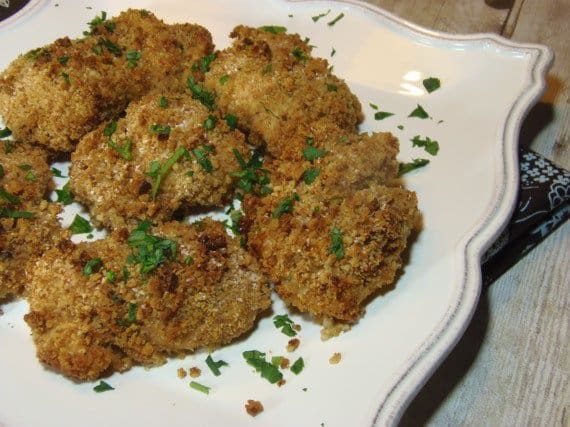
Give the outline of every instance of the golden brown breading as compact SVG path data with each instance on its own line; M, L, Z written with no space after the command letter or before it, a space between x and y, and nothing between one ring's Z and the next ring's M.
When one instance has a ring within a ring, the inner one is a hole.
M310 46L297 35L278 34L238 25L231 34L235 41L231 47L218 53L205 78L204 86L217 95L217 105L224 111L238 117L240 126L249 133L249 142L258 145L267 144L267 152L277 158L284 160L303 148L291 139L296 135L310 135L313 124L323 118L352 133L363 117L359 101L350 91L345 82L331 73L326 60L310 56Z
M48 162L48 156L45 150L22 143L6 141L5 149L0 151L0 188L2 192L0 199L0 302L16 297L24 291L26 262L31 258L39 255L49 246L60 239L64 233L59 226L57 215L60 211L60 206L43 200L53 188L52 175Z
M341 197L325 197L303 191L303 186L295 188L290 182L277 188L275 192L264 198L247 197L244 202L245 216L244 222L249 228L247 235L248 246L258 259L264 271L275 284L276 291L288 304L317 316L328 316L347 321L355 321L363 312L362 304L374 291L393 282L402 263L401 255L406 246L409 234L416 225L418 213L415 193L396 187L372 186ZM283 209L284 200L289 200L290 209Z
M168 355L181 354L203 346L210 347L225 344L251 329L259 313L270 306L269 288L254 259L227 235L221 223L206 219L193 225L171 222L149 230L141 225L129 234L126 229L117 230L105 239L76 245L68 242L50 250L31 269L29 296L30 312L24 317L31 328L39 359L47 365L69 377L80 380L93 380L114 370L123 371L135 364L150 366L163 363Z
M170 220L174 212L192 206L223 206L231 197L235 180L230 173L240 169L233 150L238 150L245 158L249 155L243 134L237 130L230 130L225 120L216 113L211 112L198 101L191 98L190 94L164 93L168 105L165 109L159 105L160 95L150 94L131 104L126 111L126 116L116 122L117 127L112 135L107 137L105 124L83 138L72 155L70 187L77 201L83 202L89 207L94 224L116 228L136 225L138 220L147 219L154 221ZM157 186L157 178L150 175L154 162L159 162L162 169L170 159L176 159ZM121 155L117 147L127 148L129 156ZM208 130L204 124L208 119L214 128ZM110 139L115 148L108 145Z
M72 151L78 140L101 123L121 113L130 101L139 98L153 88L167 89L182 88L190 66L200 58L210 53L213 47L210 33L201 26L189 24L167 25L147 11L129 9L113 19L94 21L91 25L91 34L81 39L73 40L62 38L47 46L33 50L17 58L0 76L0 114L17 139L39 143L58 151Z

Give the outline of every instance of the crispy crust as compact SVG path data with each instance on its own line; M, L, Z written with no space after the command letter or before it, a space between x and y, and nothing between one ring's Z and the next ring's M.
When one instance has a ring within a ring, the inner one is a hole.
M238 243L229 237L220 223L207 219L194 225L183 224L176 222L166 223L152 230L153 235L175 240L177 244L177 252L175 260L165 262L151 273L142 276L137 266L125 262L132 249L126 241L128 234L125 229L116 231L104 240L74 245L69 242L52 249L36 262L31 272L29 297L30 313L24 317L31 328L39 360L69 377L80 380L93 380L114 370L123 371L135 364L151 366L163 363L166 356L185 353L200 347L213 347L227 343L251 329L258 314L270 306L270 291L253 258L240 248ZM102 267L87 277L83 270L87 261L101 258ZM117 280L110 284L106 275L108 271L117 272ZM125 281L122 271L124 267L130 273ZM193 263L183 262L189 254L193 259Z
M139 98L153 88L168 89L183 88L185 75L191 64L212 51L213 47L211 36L207 30L197 25L187 24L167 25L150 13L131 9L93 28L91 34L81 39L62 38L49 45L20 56L0 75L0 114L17 139L42 144L54 150L70 152L81 137L98 126L102 122L122 112L129 102ZM130 67L126 58L126 52L140 52L141 56L136 66ZM120 55L112 53L112 45L120 49Z
M296 34L276 34L244 26L237 26L230 35L235 39L231 47L218 53L205 78L206 89L216 92L218 106L223 110L239 117L240 125L249 135L250 142L256 145L267 144L267 152L277 158L284 160L295 157L299 147L295 135L309 135L314 124L325 117L346 131L354 132L363 117L359 101L351 92L345 82L331 73L326 60L309 56L311 47ZM219 79L227 75L226 81Z
M230 200L235 180L229 173L240 169L233 151L238 150L244 157L248 156L243 134L237 130L231 130L219 114L211 112L198 101L186 94L164 93L168 101L168 108L159 107L160 95L153 93L130 105L126 112L126 116L117 122L117 129L111 137L104 136L104 124L83 138L72 155L70 186L77 200L88 206L95 224L116 228L127 226L134 227L139 220L148 219L154 222L170 220L175 211L183 211L192 206L221 207ZM155 180L148 176L151 163L156 160L163 164L182 146L190 153L175 162L160 184L156 198L152 199L152 188ZM119 147L131 143L132 159L126 160L107 143L111 138ZM208 171L198 163L196 156L191 151L195 149L202 150L213 167L213 171ZM171 127L169 135L162 135L149 129L154 124ZM204 122L210 115L217 120L215 127L209 130L204 128Z

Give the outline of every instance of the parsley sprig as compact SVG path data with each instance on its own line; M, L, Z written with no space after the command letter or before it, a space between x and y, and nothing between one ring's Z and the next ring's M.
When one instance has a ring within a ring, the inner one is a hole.
M132 231L128 239L128 243L134 251L128 256L128 262L132 264L136 264L140 265L139 273L144 274L149 273L168 260L174 259L177 251L177 245L175 241L168 239L155 236L149 233L151 226L150 222L145 220L140 222L136 229Z
M274 326L279 329L280 328L282 333L290 337L293 337L297 335L297 332L293 328L293 321L286 315L277 315L273 317Z
M260 373L261 377L273 384L281 380L283 376L279 369L270 362L266 361L265 357L266 357L265 353L261 352L257 350L250 350L248 351L244 351L242 354L247 363L255 368L256 371Z
M158 161L152 161L150 164L150 168L146 175L150 177L154 180L151 191L151 196L154 201L158 193L159 188L164 178L168 173L173 166L180 158L185 157L189 157L189 153L187 149L183 147L178 147L174 153L168 158L164 164L162 164Z
M232 149L233 153L240 166L241 171L231 172L230 175L239 178L238 183L238 187L244 195L245 194L251 193L258 196L264 196L271 193L271 188L269 187L270 179L268 170L262 168L263 162L263 158L259 152L253 152L249 160L246 162L242 155L237 149Z

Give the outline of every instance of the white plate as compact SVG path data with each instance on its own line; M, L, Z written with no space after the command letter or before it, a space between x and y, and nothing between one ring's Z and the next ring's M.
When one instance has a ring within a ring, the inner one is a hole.
M199 22L210 30L219 49L230 43L227 36L235 25L282 25L311 39L316 55L330 59L336 74L346 79L361 101L367 117L362 130L391 130L401 139L401 161L419 157L432 158L428 167L406 175L407 186L418 193L425 228L414 243L404 272L395 289L376 297L367 305L367 313L351 332L326 342L319 340L319 327L306 318L291 316L303 326L300 348L290 358L303 357L307 366L298 377L286 371L284 387L270 385L245 364L240 352L253 348L275 355L284 354L288 338L273 327L271 317L262 318L257 329L243 340L214 352L213 357L231 363L218 378L207 370L202 352L148 371L138 368L106 379L116 390L99 394L92 391L93 384L76 384L44 368L37 362L29 330L21 318L28 308L23 300L4 306L0 322L0 427L31 426L219 425L258 425L359 426L395 424L414 395L459 339L471 317L480 291L480 256L507 221L515 201L518 180L517 149L518 133L523 117L542 92L545 75L553 56L546 47L516 44L493 35L451 36L422 29L369 5L352 1L329 2L271 0L207 1L92 1L60 0L34 6L33 10L0 26L1 69L18 54L66 35L79 37L91 19L103 9L111 16L130 6L149 9L168 22L183 21ZM189 379L177 379L176 368L199 366L204 371L198 381L213 388L208 396L188 388ZM409 141L415 135L427 136L440 142L440 153L433 158ZM254 419L243 411L246 399L260 399L266 410ZM432 75L441 79L442 88L430 94L423 89L421 80ZM370 102L396 115L381 121L374 120ZM433 119L407 118L418 103L424 107ZM333 366L327 361L334 352L342 353L342 363ZM286 312L279 300L274 305L275 314ZM345 15L334 26L326 25L341 13ZM311 17L331 10L327 16L314 22Z

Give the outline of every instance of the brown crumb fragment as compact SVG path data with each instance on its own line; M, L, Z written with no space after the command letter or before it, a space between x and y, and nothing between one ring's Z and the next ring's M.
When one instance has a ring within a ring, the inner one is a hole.
M279 366L280 366L281 369L286 369L288 368L290 364L290 360L289 359L284 357L280 362Z
M292 352L296 350L299 346L300 344L300 340L296 338L292 338L294 339L289 340L287 347L286 346L287 351Z
M351 329L351 325L348 323L344 323L339 321L335 321L335 319L328 317L322 318L322 324L323 326L320 332L322 342L332 338L338 336L342 333L349 331Z
M256 416L257 415L263 411L263 406L260 402L256 400L248 399L246 405L245 403L245 408L247 413L252 416Z
M180 368L177 370L177 374L180 379L185 378L187 374L184 368Z
M280 387L284 385L285 383L286 385L286 380L284 379L282 379L278 381L277 384Z
M296 331L296 332L300 332L302 328L300 324L293 324L292 327L292 329Z
M337 352L336 352L330 357L329 362L329 363L333 365L338 364L341 360L341 353Z
M193 378L198 378L201 374L201 369L197 367L193 367L189 369L189 375Z

